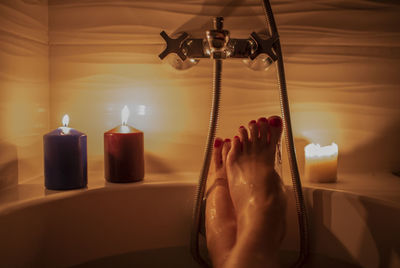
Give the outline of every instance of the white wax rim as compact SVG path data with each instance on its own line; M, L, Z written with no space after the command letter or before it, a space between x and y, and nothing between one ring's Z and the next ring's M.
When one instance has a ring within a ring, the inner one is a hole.
M60 128L62 131L61 135L69 134L69 133L71 129L72 128L66 127L60 127Z
M125 125L122 125L121 128L121 133L129 133L130 131L129 127Z
M336 143L333 143L330 145L322 147L318 144L311 143L304 147L305 152L305 156L309 158L321 157L328 156L334 156L338 154L338 147Z

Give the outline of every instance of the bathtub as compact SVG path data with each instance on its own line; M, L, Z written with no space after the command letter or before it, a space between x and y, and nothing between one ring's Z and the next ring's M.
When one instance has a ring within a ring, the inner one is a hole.
M101 174L90 174L89 187L85 189L60 192L43 190L43 178L38 178L0 192L0 267L199 267L191 258L188 247L189 243L192 207L197 178L196 174L185 173L172 175L154 174L148 175L144 182L128 184L111 184L104 182ZM400 208L399 203L382 200L344 191L326 189L313 185L305 185L304 192L311 229L311 256L307 267L400 267ZM282 267L290 267L297 257L298 237L294 200L289 198L287 229L281 252ZM291 196L290 186L286 186Z

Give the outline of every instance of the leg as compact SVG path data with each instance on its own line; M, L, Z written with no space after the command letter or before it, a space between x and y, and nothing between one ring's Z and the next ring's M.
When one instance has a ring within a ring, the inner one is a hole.
M249 133L243 126L239 130L239 135L234 138L231 149L228 154L226 167L231 197L236 214L237 226L237 232L236 241L225 267L278 267L278 252L285 230L285 220L286 198L279 175L275 172L274 167L276 145L280 139L282 130L282 123L280 117L270 117L269 119L261 118L257 122L253 120L249 124Z
M229 191L225 166L226 166L227 155L231 145L230 140L221 141L218 137L215 141L214 146L213 157L208 178L206 192L207 201L206 206L206 234L208 250L214 267L222 267L226 261L236 240L236 217Z

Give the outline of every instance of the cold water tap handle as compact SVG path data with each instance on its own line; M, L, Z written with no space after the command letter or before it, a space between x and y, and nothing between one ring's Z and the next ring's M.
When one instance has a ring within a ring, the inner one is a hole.
M256 43L257 47L257 49L249 56L251 60L254 60L259 54L264 53L268 55L273 61L276 61L278 57L273 49L274 44L278 39L277 37L273 38L274 37L270 37L266 39L261 38L257 33L253 32L252 34L251 32L251 36Z
M186 39L189 35L185 32L184 32L177 38L176 39L169 37L165 31L162 31L160 34L166 42L167 46L163 52L159 54L159 59L164 59L168 54L172 53L176 53L183 61L185 60L187 56L183 53L183 44Z

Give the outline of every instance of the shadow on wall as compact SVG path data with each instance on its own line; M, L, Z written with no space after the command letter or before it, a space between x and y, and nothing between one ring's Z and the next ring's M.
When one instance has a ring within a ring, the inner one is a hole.
M294 139L296 154L297 161L299 169L299 172L301 176L304 176L305 162L305 156L304 147L310 143L312 142L305 138L295 137Z
M206 0L203 5L197 16L193 18L178 28L172 35L172 36L176 35L185 31L192 35L194 35L197 37L204 37L205 31L213 28L211 17L221 16L225 18L229 16L238 6L245 5L246 0L229 0L219 1L216 9L215 0ZM258 15L254 13L253 19L258 20L257 16ZM249 22L247 23L251 25L253 23Z
M0 189L19 184L18 183L18 160L17 149L15 145L9 143L4 141L0 141Z
M172 173L173 169L160 157L155 154L147 152L145 152L145 173Z
M305 165L305 158L304 147L311 142L311 141L304 137L294 137L294 142L296 154L296 158L299 172L301 180L305 179L304 175ZM287 149L284 135L281 140L282 148L281 146L282 160L282 173L284 182L287 183L292 184L291 177L292 179L291 172L291 171L289 163Z
M339 152L338 166L341 167L347 171L357 171L364 170L367 166L369 171L385 170L389 170L393 172L397 172L400 171L400 154L397 152L400 147L400 120L398 117L397 120L393 120L393 124L384 129L380 130L378 135L368 143L364 144L345 154ZM372 121L371 123L371 128L374 128Z

